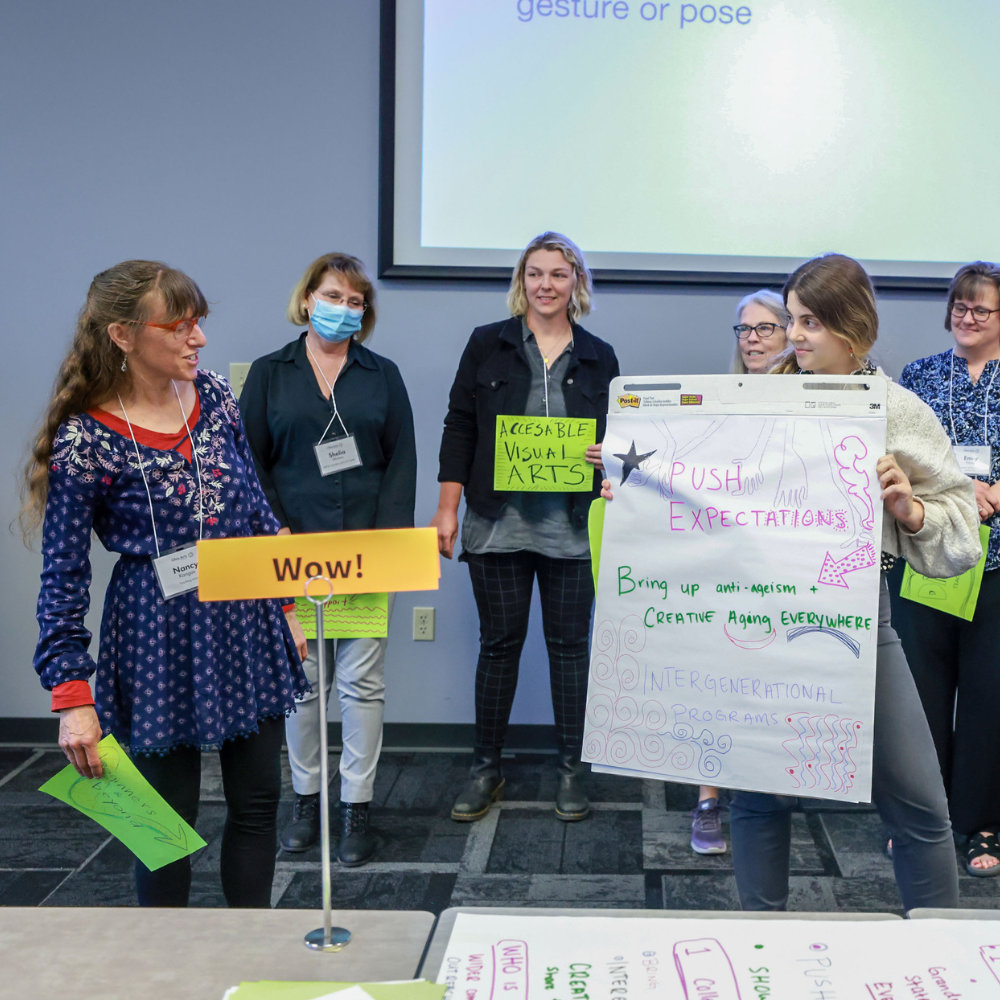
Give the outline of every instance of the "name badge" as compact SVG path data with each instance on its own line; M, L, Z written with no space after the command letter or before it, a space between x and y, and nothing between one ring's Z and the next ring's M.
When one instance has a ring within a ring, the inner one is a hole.
M953 445L953 451L961 471L965 474L971 476L989 476L991 472L991 446L975 446Z
M356 443L353 435L346 436L318 444L314 447L321 477L358 467L362 465Z
M152 559L152 563L164 601L177 596L194 591L198 588L198 555L196 543L177 548Z

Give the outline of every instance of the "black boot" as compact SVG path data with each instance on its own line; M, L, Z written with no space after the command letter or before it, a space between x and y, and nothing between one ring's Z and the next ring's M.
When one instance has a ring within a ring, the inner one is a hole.
M451 812L451 818L456 821L465 822L477 820L485 816L494 801L498 801L503 797L504 779L500 769L501 747L477 747L474 751L474 760L470 773L470 781L456 799Z
M292 820L283 830L280 837L280 843L283 850L290 853L297 853L307 851L319 842L320 834L320 793L310 795L296 795Z
M580 759L580 748L572 749L562 748L558 754L558 786L556 798L556 817L562 821L571 822L583 820L589 814L589 803L585 788L585 776L590 769Z
M369 831L369 803L350 803L340 802L341 836L337 854L340 864L346 867L356 867L367 863L374 855L376 844L375 836Z

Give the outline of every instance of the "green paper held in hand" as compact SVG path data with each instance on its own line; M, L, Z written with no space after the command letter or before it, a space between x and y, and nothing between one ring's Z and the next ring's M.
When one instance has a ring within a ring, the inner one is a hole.
M595 591L596 593L599 571L599 567L605 517L606 501L603 497L598 497L590 505L588 519L588 527L590 551Z
M585 461L586 447L596 443L596 420L565 417L532 417L499 415L496 419L496 435L494 489L498 491L531 492L591 492L594 484L594 467Z
M151 786L112 735L108 735L97 745L104 772L101 778L89 779L81 777L70 764L46 782L39 790L67 803L98 823L124 844L152 871L193 853L207 844Z
M915 602L958 617L971 622L974 616L983 577L990 531L985 525L981 525L979 531L983 554L976 566L958 577L944 579L930 578L914 572L909 565L906 566L900 588L900 596Z
M323 629L325 638L341 638L386 637L388 628L388 593L372 593L368 594L334 594L324 607ZM316 639L315 605L305 597L296 597L295 602L295 613L307 639Z

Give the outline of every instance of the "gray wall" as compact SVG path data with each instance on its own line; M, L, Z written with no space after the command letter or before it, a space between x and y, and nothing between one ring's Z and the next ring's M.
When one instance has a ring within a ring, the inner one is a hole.
M0 520L5 527L17 513L17 479L27 441L45 401L93 273L129 256L160 258L192 274L213 303L202 364L226 374L230 361L251 361L295 335L282 316L288 292L306 264L325 250L345 250L375 265L377 232L378 10L377 0L244 0L240 4L208 1L36 0L5 4L0 44L0 324L6 356L0 370L0 410L6 418L0 441ZM448 390L463 345L473 326L504 317L504 288L491 284L381 282L381 316L373 347L398 362L412 396L420 455L417 524L426 524L436 506L436 454ZM472 683L478 625L464 566L446 562L439 593L399 596L390 633L387 719L396 722L470 722L473 717ZM624 373L686 373L724 370L730 356L732 308L743 291L598 288L597 310L586 325L616 347ZM24 548L16 531L0 533L0 717L46 716L49 702L31 669L40 558ZM893 375L908 360L947 346L939 296L884 295L881 358ZM552 722L537 606L512 721L524 723ZM437 607L437 640L431 644L411 642L412 605ZM91 626L96 632L112 559L96 544ZM781 219L776 207L774 225L808 225L808 220Z

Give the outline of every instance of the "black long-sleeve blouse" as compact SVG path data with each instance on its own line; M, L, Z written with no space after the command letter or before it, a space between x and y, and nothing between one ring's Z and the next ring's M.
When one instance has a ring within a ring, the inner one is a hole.
M416 483L416 454L412 413L406 389L396 364L355 342L350 343L347 361L335 385L336 405L347 432L355 437L362 466L322 477L314 450L331 419L331 403L322 395L307 357L304 331L298 339L253 363L240 397L240 408L261 484L277 520L294 533L325 531L413 527ZM337 423L326 435L341 431Z

